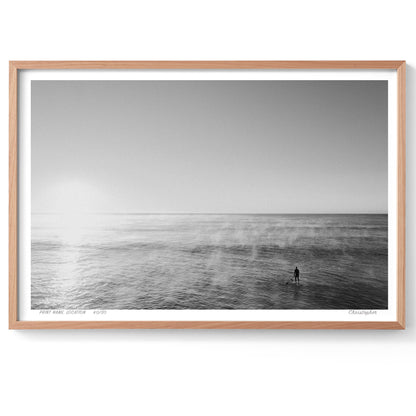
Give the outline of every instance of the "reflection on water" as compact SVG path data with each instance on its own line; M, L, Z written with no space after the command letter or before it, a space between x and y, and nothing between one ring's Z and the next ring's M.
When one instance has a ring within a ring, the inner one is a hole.
M102 215L68 216L32 214L32 309L387 309L387 215L132 215ZM300 286L294 285L291 280L295 265L300 269Z

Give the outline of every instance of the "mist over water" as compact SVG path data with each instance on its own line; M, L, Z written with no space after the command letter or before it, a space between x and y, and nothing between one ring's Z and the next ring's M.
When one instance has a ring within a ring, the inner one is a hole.
M32 273L31 296L32 309L330 309L387 309L388 261L387 215L196 215L100 214L72 217L50 214L32 214ZM300 285L295 285L291 280L296 265L300 271Z

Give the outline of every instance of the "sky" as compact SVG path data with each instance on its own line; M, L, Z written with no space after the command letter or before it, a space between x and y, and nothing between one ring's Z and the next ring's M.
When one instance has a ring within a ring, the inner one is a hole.
M387 81L32 81L32 212L75 212L148 213L181 212L204 213L387 213Z

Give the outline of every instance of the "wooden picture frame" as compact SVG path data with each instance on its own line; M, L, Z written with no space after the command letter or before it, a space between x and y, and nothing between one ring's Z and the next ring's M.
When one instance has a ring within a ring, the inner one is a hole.
M184 328L207 329L213 328L234 329L405 329L405 106L406 102L405 89L405 81L406 65L405 61L11 61L9 65L9 274L9 329L90 329L117 328L122 329L145 328ZM18 93L20 86L18 81L20 72L28 70L102 70L254 70L390 70L395 72L397 79L397 193L395 197L397 206L397 273L396 277L397 299L395 319L387 321L347 320L309 321L237 320L230 321L220 320L172 320L120 321L112 320L92 321L20 320L18 311L19 301L18 289L19 285L18 218L19 207L18 190L18 154L19 138L18 121L20 111Z

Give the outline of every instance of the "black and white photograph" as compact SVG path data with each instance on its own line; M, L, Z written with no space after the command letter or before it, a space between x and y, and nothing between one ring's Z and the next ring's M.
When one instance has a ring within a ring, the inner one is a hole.
M68 0L2 1L0 16L1 131L2 251L3 294L0 298L1 391L0 416L414 416L416 360L416 224L416 27L412 1L223 1Z
M31 85L31 310L350 310L388 310L388 82L384 80L32 80Z

